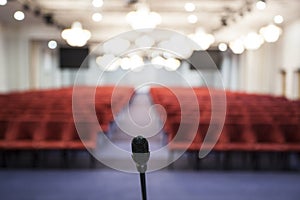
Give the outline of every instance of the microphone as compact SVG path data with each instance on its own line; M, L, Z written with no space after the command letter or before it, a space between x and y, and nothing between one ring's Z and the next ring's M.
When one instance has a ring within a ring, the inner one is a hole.
M145 173L147 169L147 163L150 157L149 147L147 139L141 136L136 136L138 137L133 138L131 145L132 149L132 157L136 165L138 172L143 173Z
M132 157L134 161L136 164L137 169L140 174L140 182L141 186L142 198L143 200L147 200L146 185L146 180L145 173L147 169L147 163L150 157L149 147L147 139L141 136L136 136L138 137L133 138L131 145L132 149Z

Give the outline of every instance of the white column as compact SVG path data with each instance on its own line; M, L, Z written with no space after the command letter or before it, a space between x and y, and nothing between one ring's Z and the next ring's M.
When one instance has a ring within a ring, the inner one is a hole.
M7 86L6 73L7 64L6 63L5 44L5 40L4 36L5 32L4 33L4 28L0 23L0 92L4 92L8 90Z
M288 98L292 98L293 99L297 98L298 94L297 93L297 86L296 88L297 82L296 76L294 73L295 70L300 67L300 58L299 54L300 46L300 20L298 20L294 22L289 24L285 27L284 26L283 45L283 61L282 65L285 69L287 72L286 94Z

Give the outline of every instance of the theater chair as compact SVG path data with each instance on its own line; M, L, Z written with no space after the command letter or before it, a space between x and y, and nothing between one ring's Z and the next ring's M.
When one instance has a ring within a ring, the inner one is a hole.
M285 144L284 142L285 148L283 149L290 152L294 152L299 153L300 151L300 126L298 122L292 121L287 121L285 122L281 122L279 125L279 127L282 133L283 133Z
M224 159L222 165L224 168L228 168L232 162L232 155L236 154L240 156L241 156L243 163L247 164L249 152L252 152L254 147L255 139L253 134L251 133L249 125L245 122L237 120L236 121L226 120L220 137L221 149L224 153Z
M178 121L170 124L170 131L167 136L168 136L169 159L169 161L173 160L175 152L178 151L180 152L185 151L190 154L195 156L196 159L195 168L198 168L198 154L202 141L201 135L199 134L197 130L198 125L196 124L191 124L191 120L190 122L182 122ZM170 165L170 169L174 167L174 163Z
M272 162L276 161L276 164L279 160L275 159L279 157L280 152L284 151L284 139L283 134L281 134L280 130L277 125L278 124L271 123L273 122L268 123L261 121L256 121L251 123L251 128L255 137L255 144L253 149L252 158L253 167L254 169L258 169L259 164L263 155L266 154L268 155L269 161L270 166L274 165Z
M288 169L289 159L289 155L292 154L296 154L298 158L299 161L300 159L300 128L299 119L298 121L295 117L294 120L290 119L291 120L281 121L279 124L280 131L282 132L284 139L285 143L284 141L283 147L284 151L280 154L280 159L284 161L282 166L280 166L284 169Z
M7 131L6 138L6 147L7 151L18 151L16 152L25 151L29 151L32 155L32 165L36 167L37 156L37 152L35 151L36 147L36 141L38 136L41 132L41 127L42 123L39 121L16 121L12 123L10 127Z
M57 150L61 151L62 155L62 163L65 167L67 161L66 154L66 150L67 148L66 143L68 130L70 129L71 123L72 122L66 121L60 121L60 119L50 119L50 121L46 121L42 122L42 126L41 130L35 139L36 144L35 148L41 152L43 156L43 165L46 161L44 156L44 152L52 150Z
M0 153L2 154L1 157L2 166L5 167L6 167L6 154L5 152L7 144L6 139L6 135L8 131L10 123L8 120L2 120L1 118L0 123Z
M6 137L7 131L9 127L10 122L7 120L0 120L0 150L3 151L6 147Z
M74 123L71 123L70 127L67 134L65 142L66 143L66 147L68 150L77 151L84 151L88 148L88 151L92 152L96 149L97 145L97 133L100 131L98 123L94 123L81 121L80 122L76 122L76 128ZM95 166L95 161L94 157L90 154L90 166L93 167ZM74 152L73 155L75 155Z

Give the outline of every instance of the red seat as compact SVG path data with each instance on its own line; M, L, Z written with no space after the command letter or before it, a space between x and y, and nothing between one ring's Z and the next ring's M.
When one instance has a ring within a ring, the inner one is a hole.
M6 140L6 135L8 131L10 123L8 120L0 120L0 149L2 149L6 148L7 145Z
M65 142L67 138L68 131L70 128L71 122L63 121L46 121L43 125L41 131L36 138L36 148L41 149L66 149L66 144Z
M281 131L282 131L284 138L285 142L284 147L285 145L285 150L290 151L299 152L300 150L300 125L299 123L295 123L287 122L279 125Z
M283 151L284 149L285 148L281 145L284 143L284 138L277 126L273 124L261 123L257 123L250 125L252 126L252 130L255 137L256 141L254 148L254 150L259 151Z
M8 149L34 149L36 146L35 140L37 140L37 138L38 134L42 134L41 129L42 131L41 127L42 123L39 121L17 121L15 122L14 122L9 130L6 135L7 146L5 147Z
M72 123L69 130L68 131L68 135L66 138L66 144L68 149L84 149L86 148L91 149L95 149L97 144L97 134L99 131L99 125L94 123L86 122L76 122L76 128L74 123Z
M172 124L171 129L172 132L168 135L169 145L169 149L172 150L184 150L186 149L190 151L199 151L202 141L201 135L197 133L198 127L197 129L198 124L184 123L176 122Z

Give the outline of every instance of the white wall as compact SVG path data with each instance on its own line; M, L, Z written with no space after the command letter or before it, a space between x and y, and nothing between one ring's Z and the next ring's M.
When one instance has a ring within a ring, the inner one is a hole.
M294 71L297 69L300 69L300 19L296 21L287 25L284 30L283 41L283 45L282 52L283 60L282 64L283 68L287 71L287 78L286 87L287 96L290 98L295 98L300 97L300 94L297 93L298 89L298 81Z
M277 95L281 95L281 89L280 85L281 83L279 70L281 67L281 51L277 51L280 46L280 42L276 43L265 43L257 50L250 50L246 51L241 55L240 62L240 83L239 81L240 86L240 90L253 93L263 93Z
M27 36L23 33L22 29L17 27L13 27L1 26L0 31L0 48L1 46L0 55L1 60L0 63L1 67L0 68L3 73L0 78L1 78L1 90L3 91L20 90L24 90L29 88L30 73L29 66L29 41Z
M50 73L46 74L39 68L48 67L49 69L49 60L52 67L56 65L53 59L48 59L48 62L41 64L46 58L42 57L46 55L41 51L40 45L33 42L32 41L39 39L48 38L59 32L55 32L55 28L46 27L24 27L1 25L0 23L0 91L3 92L7 91L24 90L43 87L47 82L49 87L57 86L57 84L53 84L53 81L50 81L55 73Z
M298 81L294 71L300 68L300 20L283 26L283 34L276 43L264 43L258 50L246 51L240 56L239 89L246 92L263 93L278 95L282 95L282 78L280 74L280 70L283 69L287 71L286 92L286 98L295 99L299 94L297 94L297 89Z
M4 31L5 27L4 26L0 24L0 92L5 92L7 91L7 87L6 72L6 64L5 47L5 35Z

